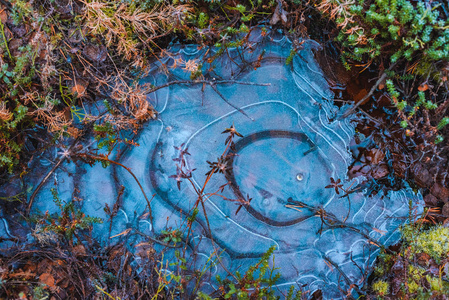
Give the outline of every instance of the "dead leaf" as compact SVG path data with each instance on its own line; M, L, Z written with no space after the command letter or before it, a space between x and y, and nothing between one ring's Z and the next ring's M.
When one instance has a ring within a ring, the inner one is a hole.
M23 24L21 24L17 26L12 26L11 31L17 36L22 38L23 37L28 33L27 27Z
M107 50L105 46L101 45L86 45L83 50L83 54L90 60L94 62L103 62L106 60L107 56Z
M438 204L438 200L434 195L430 194L429 194L424 197L424 202L425 202L427 206L434 207L436 207Z
M368 92L366 89L362 89L353 97L353 101L354 99L355 103L357 103L363 100L363 101L361 104L367 103L365 102L369 101L369 98L364 99Z
M3 24L5 24L7 22L8 16L7 11L4 9L3 8L0 12L0 19Z
M278 3L271 19L270 22L271 25L275 25L276 24L280 21L282 21L282 25L283 24L287 23L287 13L282 7L282 2L280 1L278 1Z
M139 217L139 219L148 219L150 214L149 212L148 212L144 214Z
M420 91L425 91L429 89L429 88L428 84L423 84L419 86L418 89Z
M22 272L24 271L12 273L9 274L9 278L19 278L27 280L25 279L30 279L36 276L36 274L28 270L29 271Z
M412 166L411 171L418 185L423 186L421 187L426 187L430 186L432 181L432 177L430 173L426 167L422 164L421 163L417 163Z
M423 267L427 267L429 264L430 259L430 255L426 253L420 253L416 254L417 263L421 266Z
M86 256L86 251L84 246L80 244L80 245L75 246L72 251L75 256Z
M448 202L446 203L445 203L442 209L442 213L444 217L449 218L449 202Z
M72 94L76 95L77 98L80 98L84 96L86 91L87 85L88 87L88 82L85 81L80 79L76 79L74 84L71 89Z
M385 154L382 150L375 148L373 149L371 149L368 153L368 157L372 158L371 159L371 164L377 165L378 164L384 159L385 155Z
M44 273L40 275L39 280L43 283L51 288L54 288L55 286L55 281L54 277L50 274L48 273Z
M382 164L373 169L373 170L372 174L373 178L378 179L382 178L389 174L389 172L388 168L386 164Z
M437 183L433 185L430 191L434 196L438 198L442 201L445 202L448 200L449 196L449 189L438 183Z
M75 44L80 42L83 40L84 36L85 33L83 32L78 28L70 28L68 31L68 41Z

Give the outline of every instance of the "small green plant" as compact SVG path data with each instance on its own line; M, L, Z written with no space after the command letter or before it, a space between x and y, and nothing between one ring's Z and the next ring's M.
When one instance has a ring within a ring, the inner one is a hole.
M177 243L181 243L182 239L182 232L178 229L174 229L176 230L162 230L161 232L162 236L161 237L165 243L173 243L175 246Z
M349 2L343 3L339 1L322 1L320 6L323 11L331 10L338 26L342 29L336 39L342 42L343 46L352 51L343 53L343 57L358 61L363 61L367 59L373 59L382 55L390 57L391 62L397 62L401 57L410 60L417 55L423 56L431 60L449 59L449 32L448 21L441 17L437 5L428 5L423 1L414 2L406 0L386 0Z
M64 240L73 245L74 240L73 237L77 235L79 231L89 229L95 224L102 223L102 218L86 216L80 209L75 208L75 204L73 200L69 202L65 203L59 197L56 189L52 188L51 190L53 197L54 204L59 208L60 213L56 215L51 215L47 212L42 216L37 215L30 218L37 224L35 234L34 234L37 239L44 242L59 240Z
M434 145L440 143L444 140L443 130L449 121L441 112L445 113L444 94L431 89L435 85L443 85L447 80L445 66L449 61L449 21L446 17L446 11L441 8L445 5L436 1L432 3L424 1L392 0L348 1L344 2L335 0L317 0L317 7L320 12L334 19L339 30L336 40L340 42L342 47L341 59L345 67L350 71L352 63L362 64L367 67L375 63L384 67L390 66L386 72L388 79L385 85L400 118L399 125L404 129L407 136L424 136L428 145Z
M235 298L240 300L253 299L278 299L274 294L273 286L280 277L280 273L275 273L276 267L269 267L269 261L275 249L275 246L271 246L266 253L264 253L259 262L249 268L243 275L238 272L235 273L238 282L233 282L228 280L224 280L217 276L217 280L221 285L220 289L222 292L222 297L225 299L231 299ZM274 256L273 258L273 266L274 264Z

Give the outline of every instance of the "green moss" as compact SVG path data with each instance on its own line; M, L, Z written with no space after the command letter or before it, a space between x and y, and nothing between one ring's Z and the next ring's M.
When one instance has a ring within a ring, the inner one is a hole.
M373 291L378 295L381 296L387 295L389 292L389 283L385 281L381 280L377 280L372 286Z
M428 275L426 275L426 278L430 285L432 291L441 291L442 289L442 283L440 279L438 278L432 277Z
M409 281L408 286L408 292L409 294L413 294L419 291L421 287L420 288L419 284L414 281Z
M417 253L426 253L430 255L435 261L439 263L442 257L449 253L449 229L441 226L437 226L426 231L419 233L413 241L410 234L405 236L408 242L410 242L412 252Z

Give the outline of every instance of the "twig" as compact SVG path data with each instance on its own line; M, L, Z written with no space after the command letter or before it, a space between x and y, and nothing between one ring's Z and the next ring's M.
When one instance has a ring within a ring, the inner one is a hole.
M99 160L111 163L120 166L126 170L134 179L138 185L147 203L147 204L149 211L149 217L152 224L153 221L152 212L149 199L148 198L140 182L135 175L131 170L131 169L118 162L111 160L107 157L105 156L101 156L85 153L79 153L76 155L81 156L83 156L89 158L91 158L95 160Z
M0 3L7 7L10 11L12 11L12 7L11 3L7 2L9 1L4 0L0 0Z
M61 156L57 162L36 188L31 196L25 212L25 217L28 217L32 207L35 198L37 194L42 187L53 173L59 166L64 160L64 159L68 157L65 155L61 155ZM67 151L70 153L72 148L74 147L78 140L77 138L72 144Z
M388 71L390 71L395 67L396 63L393 63L388 69L388 70L383 72L376 82L372 87L368 94L366 95L358 102L352 107L346 111L343 115L339 116L337 120L341 120L347 117L352 114L355 110L369 98L371 97L381 83L386 79L388 75Z
M210 85L215 92L229 105L240 112L241 113L245 116L249 118L250 120L254 121L254 119L249 116L240 108L239 108L233 104L228 101L224 96L217 88L214 84L212 84Z
M136 234L140 235L152 241L153 242L157 243L163 246L170 248L181 248L182 246L180 243L177 247L177 245L171 245L158 240L146 234L141 232L138 230L134 228L133 229Z
M334 261L332 261L329 257L325 256L324 255L324 260L331 264L343 277L347 283L350 287L352 286L359 294L363 295L362 291L360 290L356 284L352 284L351 280L349 278Z
M210 85L225 84L237 84L244 85L265 86L269 86L272 84L268 83L264 83L258 84L260 83L245 82L233 80L221 80L217 81L205 80L175 80L177 81L172 81L162 85L153 88L148 91L148 93L152 93L160 89L171 86L171 85L182 84L206 84Z

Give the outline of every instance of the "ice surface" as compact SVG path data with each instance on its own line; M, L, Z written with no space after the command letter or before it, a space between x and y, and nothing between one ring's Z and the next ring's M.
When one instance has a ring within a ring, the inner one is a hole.
M116 200L119 185L125 186L121 210L114 220L112 236L132 226L156 238L167 228L186 228L186 219L198 197L191 185L184 180L179 191L175 180L168 177L176 173L175 159L179 152L174 148L184 144L191 154L187 159L188 168L194 169L192 180L198 189L203 185L208 167L207 161L215 161L225 149L223 130L233 124L244 137L236 139L236 155L232 162L232 170L225 176L217 173L208 184L205 193L214 193L225 183L230 182L221 195L232 200L249 195L252 199L250 207L244 207L236 214L239 205L217 196L210 196L205 203L211 234L207 229L207 222L201 209L192 227L193 231L189 239L190 266L200 267L217 250L223 263L211 268L205 290L215 285L215 275L228 276L224 267L232 272L239 270L243 273L249 266L255 264L270 246L275 246L274 265L282 275L279 281L279 291L285 291L293 284L311 292L322 288L324 299L341 298L350 285L362 283L364 270L372 264L379 249L374 243L389 245L399 240L398 228L409 214L409 198L418 204L422 197L413 193L410 189L367 197L361 179L347 180L347 169L352 160L347 147L354 134L354 127L349 120L335 121L340 110L329 101L333 96L312 52L319 48L315 41L305 41L290 65L284 63L292 48L288 38L274 32L264 36L256 29L248 41L255 45L253 50L231 49L212 63L203 62L204 78L213 82L228 80L250 83L269 83L269 86L248 85L233 83L214 85L226 101L208 84L175 84L148 95L148 99L159 113L157 120L147 123L136 141L140 146L132 148L120 158L120 162L134 172L148 195L155 195L151 203L154 222L138 218L145 212L146 202L136 182L125 169L114 166L104 169L100 166L80 168L71 163L58 170L36 198L35 208L42 210L53 210L49 188L57 179L59 192L64 200L70 200L75 186L79 191L78 197L83 199L83 209L88 215L106 218L103 208L106 202L111 208ZM199 50L191 46L173 46L168 55L155 64L145 81L157 86L175 80L188 80L191 73L183 68L182 62L201 62L210 49ZM330 184L330 178L341 179L346 188L361 188L349 195L350 201L326 186ZM96 226L95 236L107 241L109 224ZM339 222L323 224L319 211L323 211ZM261 67L240 68L257 60L262 53ZM175 259L169 250L163 258L170 260ZM292 207L300 203L305 203L306 207Z

